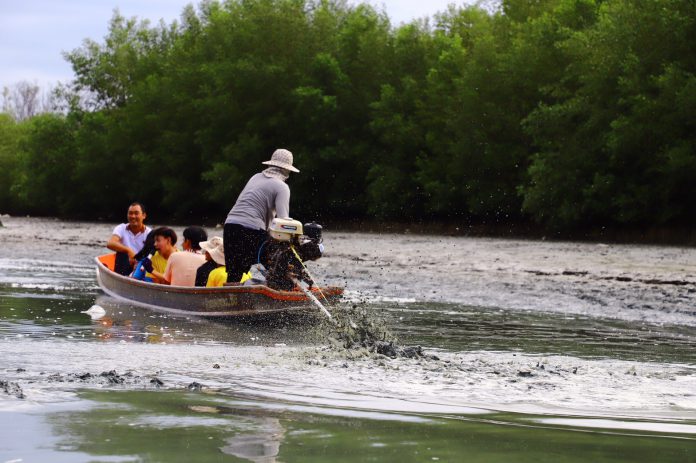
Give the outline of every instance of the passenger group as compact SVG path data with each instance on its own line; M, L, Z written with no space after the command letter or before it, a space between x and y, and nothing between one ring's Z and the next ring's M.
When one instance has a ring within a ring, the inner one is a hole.
M293 165L293 154L285 149L276 149L269 161L262 162L268 167L250 178L226 218L223 230L223 237L215 236L209 239L205 230L198 226L187 227L183 232L182 252L177 249L177 234L170 227L159 227L152 230L144 224L147 214L142 202L134 202L128 207L127 223L116 225L106 247L116 252L114 269L117 273L150 282L180 286L232 286L246 284L264 284L275 289L292 290L301 279L311 286L313 282L306 271L303 261L319 259L323 251L321 226L313 223L305 225L289 217L290 190L286 182L291 172L300 172Z

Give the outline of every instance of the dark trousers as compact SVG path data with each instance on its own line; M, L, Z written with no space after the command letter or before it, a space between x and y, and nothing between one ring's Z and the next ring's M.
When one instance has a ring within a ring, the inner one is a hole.
M266 230L250 229L238 224L225 224L223 233L225 260L227 275L227 282L239 282L243 274L248 271L251 266L257 262L257 257L258 251L261 245L267 238Z
M119 274L125 276L130 275L133 269L130 263L129 257L127 253L117 252L115 260L115 267L114 271Z
M218 264L214 260L210 260L199 266L196 273L195 282L195 286L201 287L205 287L208 281L209 275L212 271L218 267Z

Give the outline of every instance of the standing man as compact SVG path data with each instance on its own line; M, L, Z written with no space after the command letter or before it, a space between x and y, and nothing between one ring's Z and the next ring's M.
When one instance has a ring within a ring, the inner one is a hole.
M180 286L194 286L195 284L197 269L206 262L206 257L202 253L200 243L207 241L207 233L202 227L192 226L185 229L183 233L184 240L182 244L183 252L178 252L170 255L164 272L164 279L165 284Z
M128 208L127 217L128 223L123 223L115 227L111 237L107 243L107 248L117 253L115 265L115 271L122 275L129 275L131 272L135 263L134 257L144 246L145 239L151 229L143 224L147 216L144 206L138 202L132 202Z
M240 194L235 204L226 218L223 237L227 282L239 282L243 275L256 261L259 247L267 237L267 228L274 217L287 218L289 213L290 189L285 182L289 176L290 172L300 172L293 165L293 156L291 152L285 149L277 149L272 155L271 160L261 163L270 166L261 172L252 176Z

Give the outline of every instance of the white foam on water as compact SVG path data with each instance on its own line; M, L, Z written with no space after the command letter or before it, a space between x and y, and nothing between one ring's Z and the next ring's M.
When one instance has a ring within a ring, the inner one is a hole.
M401 304L413 303L417 302L417 299L413 297L405 297L389 296L366 292L360 292L348 290L345 290L342 300L351 303L373 303L387 302Z
M644 431L658 433L685 434L696 434L696 425L690 424L667 423L656 421L632 421L601 419L555 418L544 418L531 420L543 424L559 425L563 426L616 430Z
M538 356L505 352L438 352L438 361L376 357L349 359L344 352L327 351L316 347L306 348L203 345L124 344L60 341L0 340L0 350L16 352L3 374L6 380L18 382L30 401L55 400L51 392L70 391L79 388L148 388L150 378L156 377L163 381L165 388L184 388L194 380L224 394L248 396L277 403L299 404L331 409L420 414L475 414L495 410L528 413L534 410L542 413L596 417L664 417L696 420L696 366L628 361L583 359L569 356ZM98 374L111 369L122 375L129 371L141 380L120 386L96 381L46 381L51 374ZM26 372L14 373L17 368L27 368Z
M10 284L10 288L17 289L35 289L44 290L65 291L71 289L75 289L68 286L63 285L59 285L47 283L22 283L14 282Z

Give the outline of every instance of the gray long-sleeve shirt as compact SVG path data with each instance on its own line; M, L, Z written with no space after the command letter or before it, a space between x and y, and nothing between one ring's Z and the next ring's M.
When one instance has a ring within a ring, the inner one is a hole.
M253 229L266 230L274 217L289 218L290 189L286 183L276 177L268 177L262 173L256 173L247 183L227 217L225 223L239 224L245 227Z

